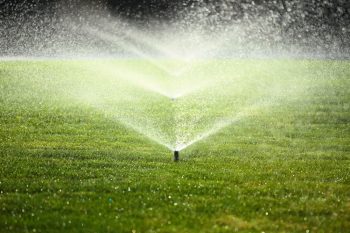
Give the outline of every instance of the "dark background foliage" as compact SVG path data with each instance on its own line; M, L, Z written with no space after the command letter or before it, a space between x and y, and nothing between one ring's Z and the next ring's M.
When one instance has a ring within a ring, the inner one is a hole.
M28 25L30 20L34 18L34 27L43 27L59 20L63 13L70 13L83 19L87 15L86 11L103 10L104 14L125 19L137 24L151 26L158 22L171 22L182 21L191 24L202 23L213 28L243 22L258 21L262 19L266 20L281 32L278 32L284 40L298 40L302 38L309 41L313 40L324 41L326 45L335 41L341 49L350 47L350 0L344 0L230 0L0 0L0 35L4 38L9 31L14 35L23 29L24 25Z
M243 17L248 14L256 13L256 9L275 12L281 15L289 14L290 15L302 17L306 20L310 20L315 19L322 20L327 24L335 25L341 22L349 22L350 18L350 1L346 0L310 0L306 1L302 0L2 0L0 2L2 17L8 17L9 15L24 14L36 14L41 11L49 11L56 7L67 8L78 8L88 4L94 7L108 8L111 13L132 19L141 19L145 20L152 18L162 20L170 20L177 16L177 13L199 6L208 7L209 10L208 15L220 14L226 20L236 20ZM225 17L228 15L232 16L229 18Z

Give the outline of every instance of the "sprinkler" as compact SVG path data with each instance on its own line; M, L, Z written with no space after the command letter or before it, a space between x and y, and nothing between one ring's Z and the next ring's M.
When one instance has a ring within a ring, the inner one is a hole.
M179 160L179 151L176 151L175 149L174 154L174 162L178 162Z

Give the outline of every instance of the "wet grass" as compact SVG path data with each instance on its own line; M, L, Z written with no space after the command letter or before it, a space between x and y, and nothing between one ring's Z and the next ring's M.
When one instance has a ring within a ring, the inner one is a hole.
M202 72L201 77L217 75L216 82L204 91L193 94L189 99L179 99L176 105L166 98L141 88L137 90L125 80L109 79L112 70L103 72L95 66L107 67L90 61L10 61L0 63L0 232L291 232L346 232L350 226L350 63L346 61L254 60L212 61L201 67L189 78L195 80L196 72ZM204 132L213 118L226 119L243 112L246 117L182 151L180 163L172 163L172 153L168 150L124 123L144 125L145 134L156 137L158 132L165 132L165 141L169 140L176 127L194 132ZM147 73L158 72L159 76L153 78L166 86L162 71L141 61L110 61L111 63L137 69L147 69ZM158 122L155 131L147 126ZM146 116L154 121L146 120L139 116ZM198 122L197 127L191 127L192 122ZM236 77L232 82L228 81L232 75ZM182 124L177 127L172 120Z

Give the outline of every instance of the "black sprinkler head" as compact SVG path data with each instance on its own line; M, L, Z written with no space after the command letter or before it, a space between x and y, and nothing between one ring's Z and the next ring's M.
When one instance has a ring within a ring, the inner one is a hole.
M175 162L179 161L179 151L174 151L174 160Z

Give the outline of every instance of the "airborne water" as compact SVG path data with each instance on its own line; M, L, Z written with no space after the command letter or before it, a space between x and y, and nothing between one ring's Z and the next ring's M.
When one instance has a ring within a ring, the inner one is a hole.
M2 21L0 52L1 60L16 59L20 60L39 59L45 61L49 59L70 60L72 69L82 72L82 84L62 90L62 95L69 95L73 101L90 106L116 122L134 130L171 150L180 151L208 137L233 124L237 124L269 107L283 104L290 98L300 97L308 87L300 85L292 80L282 83L277 77L277 73L283 74L283 69L272 70L272 66L260 60L268 59L279 66L278 58L347 58L349 54L349 36L348 17L341 18L332 25L321 19L326 15L315 17L313 13L326 14L327 5L316 5L310 10L303 1L265 3L260 5L257 0L249 3L234 1L221 1L214 3L199 2L191 3L172 14L171 20L146 20L141 23L127 19L122 15L112 14L103 6L88 6L65 9L60 5L52 5L49 12L44 8L35 14L29 14L31 8L42 9L36 5L27 5L28 9L10 14ZM334 17L346 10L341 4L337 9ZM253 65L247 65L250 59Z

